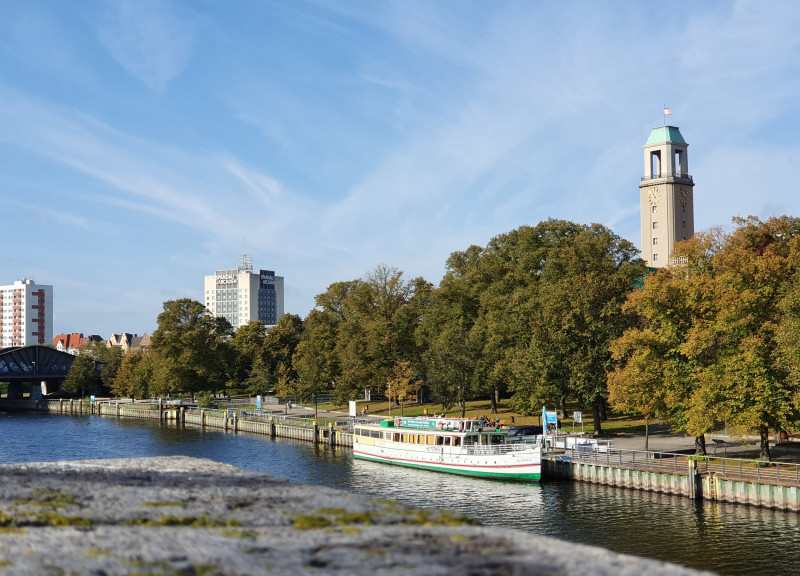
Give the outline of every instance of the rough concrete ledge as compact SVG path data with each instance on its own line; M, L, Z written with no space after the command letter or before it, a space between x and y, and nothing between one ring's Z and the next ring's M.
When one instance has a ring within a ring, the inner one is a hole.
M372 500L362 496L318 486L300 486L266 475L251 473L208 460L181 457L44 463L0 466L0 574L232 574L451 575L615 575L695 575L701 573L672 565L510 530L475 526L470 519L439 511L424 511L394 502Z

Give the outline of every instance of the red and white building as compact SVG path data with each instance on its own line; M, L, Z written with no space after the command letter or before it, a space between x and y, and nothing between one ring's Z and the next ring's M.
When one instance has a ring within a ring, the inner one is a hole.
M11 285L0 286L0 348L35 345L47 345L53 342L53 287L49 285L38 285L32 279L24 278L16 281Z
M92 335L88 337L84 337L83 333L72 333L70 334L60 334L54 337L53 342L53 346L59 351L68 353L73 355L77 355L81 346L87 342L92 342L103 343L104 341L100 336Z

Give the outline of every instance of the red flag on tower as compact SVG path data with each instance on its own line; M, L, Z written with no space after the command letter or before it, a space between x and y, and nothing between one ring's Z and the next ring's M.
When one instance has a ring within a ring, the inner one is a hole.
M668 116L671 115L671 110L670 108L665 106L664 109L664 116Z

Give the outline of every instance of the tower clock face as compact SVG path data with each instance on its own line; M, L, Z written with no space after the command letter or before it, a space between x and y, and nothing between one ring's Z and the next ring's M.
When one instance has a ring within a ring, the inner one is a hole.
M682 205L686 205L688 201L688 189L685 187L681 186L679 189L680 199L680 201Z
M653 205L657 205L660 198L660 192L659 188L655 187L657 188L652 188L649 192L649 200L652 206Z

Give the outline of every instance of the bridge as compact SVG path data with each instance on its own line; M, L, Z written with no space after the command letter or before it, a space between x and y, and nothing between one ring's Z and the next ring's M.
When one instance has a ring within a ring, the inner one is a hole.
M58 391L66 376L75 358L72 354L62 352L50 347L36 345L31 346L0 349L0 382L8 382L8 399L23 398L23 384L30 383L33 390L32 397L43 395Z

